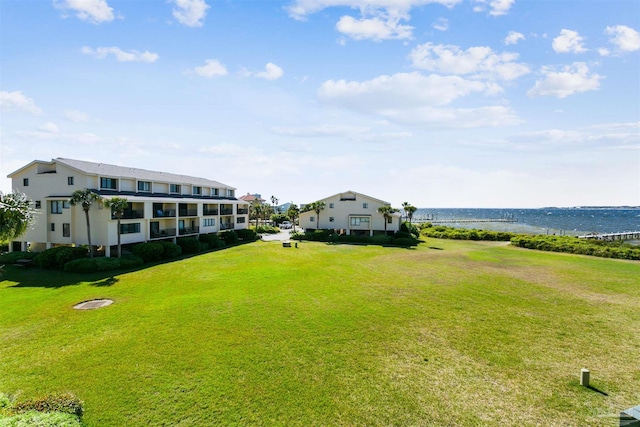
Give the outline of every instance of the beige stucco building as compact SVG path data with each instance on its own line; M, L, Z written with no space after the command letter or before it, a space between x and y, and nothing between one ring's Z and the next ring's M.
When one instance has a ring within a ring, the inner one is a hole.
M249 204L234 197L236 189L225 184L207 179L92 162L62 158L57 158L50 161L34 161L7 176L12 179L12 188L26 194L32 202L36 212L34 223L28 232L10 245L10 250L32 250L38 252L57 245L87 245L88 241L85 214L81 206L71 206L68 201L75 190L90 189L103 198L118 196L128 200L129 205L121 221L120 231L117 227L117 221L109 209L99 202L94 203L89 211L92 244L102 248L108 257L115 248L119 231L123 245L141 242L170 239L174 241L177 237L213 233L229 229L243 229L248 227Z
M306 230L321 229L332 229L343 230L348 234L371 235L385 232L385 220L386 222L386 231L390 233L399 231L401 224L401 213L393 213L386 221L384 215L378 212L378 207L391 205L389 203L354 191L347 191L319 200L325 203L324 209L320 211L319 215L314 211L301 212L299 219L300 226Z

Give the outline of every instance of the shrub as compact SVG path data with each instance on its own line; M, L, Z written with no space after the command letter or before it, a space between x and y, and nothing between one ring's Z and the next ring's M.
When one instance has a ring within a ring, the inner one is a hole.
M249 229L241 229L236 231L236 235L237 234L239 239L241 240L250 242L251 241L255 241L258 239L258 235L255 230Z
M76 396L71 393L65 393L61 394L52 394L33 400L29 400L15 404L12 408L13 413L22 413L30 411L47 412L60 412L75 415L79 417L83 416L83 402L79 400Z
M278 227L274 227L265 225L260 225L257 227L252 228L254 229L256 233L261 234L276 234L280 232L280 230Z
M0 393L0 411L11 406L11 399L6 394L2 393Z
M22 259L34 259L39 254L32 252L21 251L15 252L6 253L0 256L0 263L5 264L14 264L17 260Z
M183 249L178 245L168 241L161 241L157 242L162 246L163 250L162 257L164 259L170 259L179 257L183 253Z
M207 244L208 248L211 249L216 249L224 246L225 244L224 243L215 232L210 234L208 234L200 235L199 238L200 242Z
M138 267L143 265L144 264L144 260L140 257L133 255L127 254L129 255L123 255L120 259L120 268L123 269L129 269Z
M85 247L78 247L60 246L58 247L50 248L38 254L35 258L36 264L42 268L49 269L53 269L57 268L62 269L66 263L76 259L85 258L88 254L88 249Z
M408 238L405 237L401 238L397 238L393 239L393 245L400 246L413 246L417 244L417 240L414 238Z
M234 244L239 242L238 234L233 230L229 230L222 232L220 235L221 239L225 242L226 245L229 245Z
M382 245L389 244L393 241L393 237L387 235L382 234L378 235L375 235L371 237L370 238L371 243Z
M508 241L515 237L516 233L495 231L457 228L442 226L435 226L431 225L427 227L421 227L421 234L427 237L453 239L462 240L477 240L500 241Z
M417 226L411 223L407 222L402 222L400 231L402 232L411 234L417 238L419 237L420 233L420 232Z
M534 236L520 235L514 236L511 240L511 244L515 246L531 249L579 254L610 258L615 258L636 260L640 260L640 248L632 247L619 242L610 242L586 239L580 239L576 237L566 236L556 236L538 235Z
M0 426L5 427L29 427L33 426L42 427L81 427L83 424L77 416L70 414L58 412L42 412L31 411L14 415L7 418L0 418Z
M132 250L133 254L141 258L146 262L150 262L157 261L161 260L163 255L163 247L160 243L156 242L148 242L144 243L140 243L134 246Z
M185 237L177 240L177 244L181 247L183 254L194 254L200 252L204 249L208 249L208 244L202 243L197 239L192 237Z

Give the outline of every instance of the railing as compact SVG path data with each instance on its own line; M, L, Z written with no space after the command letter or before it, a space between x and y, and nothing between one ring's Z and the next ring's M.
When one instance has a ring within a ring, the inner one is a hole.
M155 231L151 231L150 236L152 239L159 238L163 238L176 236L176 229L165 229L163 230Z
M204 209L203 211L203 215L208 216L214 215L218 215L218 209Z
M227 230L234 229L234 224L232 223L221 223L220 225L220 229L223 230Z
M179 231L179 235L182 235L195 234L199 233L199 227L195 227L180 229Z
M179 212L179 216L183 217L184 216L197 216L197 209L180 209Z
M135 210L131 211L124 211L121 217L121 219L135 219L144 218L144 212L141 210ZM112 213L111 220L117 220L116 216Z
M223 215L232 215L233 213L233 209L231 208L221 208L220 210L220 214Z
M248 209L242 209L238 208L237 210L237 214L240 215L244 215L248 214Z
M153 214L154 219L155 218L168 217L175 217L176 215L176 211L174 210L155 210Z

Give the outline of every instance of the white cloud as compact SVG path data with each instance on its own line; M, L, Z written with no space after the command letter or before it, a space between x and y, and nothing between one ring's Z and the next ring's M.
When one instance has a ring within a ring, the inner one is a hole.
M272 63L267 63L265 67L265 71L254 73L255 77L262 78L268 80L275 80L283 76L284 72L283 72L282 68Z
M609 56L611 53L609 49L605 48L598 48L598 51L599 55L604 56Z
M514 31L510 31L504 41L505 46L506 45L511 45L516 44L521 40L525 40L525 38L524 34Z
M588 147L626 149L634 147L640 149L640 123L636 122L629 123L607 123L590 126L589 128L576 130L550 129L514 135L507 139L511 142L523 148L545 150L549 147L580 150Z
M109 22L114 19L113 8L109 7L106 0L54 0L54 7L63 10L70 10L75 11L78 18L82 20L97 24L104 22Z
M609 41L617 47L621 52L632 52L640 49L640 33L632 28L622 25L618 25L616 26L607 26L605 30L605 34L612 36Z
M0 110L5 111L24 111L35 115L43 113L41 109L35 105L33 99L27 97L20 91L9 92L5 91L0 91Z
M206 4L204 0L172 0L176 7L173 10L173 15L177 21L184 25L191 27L201 27L206 16L207 10L211 7Z
M133 50L126 52L117 47L101 47L94 49L86 46L81 49L82 54L93 56L99 59L103 59L112 54L118 62L138 62L153 63L159 58L158 54L147 51L141 52Z
M208 78L213 78L217 76L223 76L228 74L226 67L217 60L213 59L207 59L204 66L195 67L194 71L197 75Z
M408 16L392 18L384 16L378 16L370 18L364 18L356 19L350 16L342 16L336 25L336 29L340 32L356 40L370 39L375 41L379 41L393 39L407 39L412 37L412 33L413 27L400 24L400 19L408 19Z
M492 16L499 16L506 15L509 11L513 4L514 4L515 0L474 0L475 5L472 9L476 12L482 12L486 11L487 4L490 9L489 14Z
M449 27L449 21L445 18L441 17L431 26L435 29L441 31L447 31Z
M524 64L513 62L518 59L518 54L506 52L499 54L488 47L472 47L463 51L458 46L450 45L435 45L431 43L425 43L414 48L409 55L414 67L426 70L448 74L465 75L470 75L475 77L494 78L502 80L512 80L530 72L529 67Z
M73 122L80 123L87 122L91 120L91 118L89 114L78 110L69 109L64 111L64 115L66 119Z
M60 132L60 131L59 127L54 123L52 122L48 122L38 127L39 130L43 132L51 133L52 134L56 134Z
M368 127L337 125L317 125L319 126L299 127L274 127L270 130L279 135L310 138L325 137L350 137L356 134L362 134L372 131Z
M290 17L299 20L303 20L309 15L313 14L330 7L349 7L363 11L367 11L383 9L387 10L391 9L407 11L414 7L436 3L451 8L463 0L294 0L291 5L285 8L288 12Z
M541 71L545 78L537 81L532 89L527 92L530 97L539 96L554 96L558 98L563 98L574 94L598 89L600 85L600 80L603 78L597 74L590 74L588 67L584 62L576 62L571 65L566 66L560 71L556 71L551 67L543 67Z
M579 35L579 33L575 31L566 29L562 29L559 36L554 39L552 43L552 46L555 52L560 53L581 53L586 52L587 49L584 48L583 41L583 37Z

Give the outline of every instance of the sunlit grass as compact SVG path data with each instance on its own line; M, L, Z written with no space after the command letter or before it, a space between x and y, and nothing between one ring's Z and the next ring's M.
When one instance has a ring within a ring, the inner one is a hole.
M50 392L71 391L85 401L85 421L90 425L470 425L613 425L619 412L640 402L640 263L524 250L497 243L430 240L414 249L300 243L299 248L284 248L276 242L258 242L112 277L9 269L0 285L0 391L30 398ZM100 310L72 311L74 303L107 296L116 303ZM579 371L584 367L591 369L594 390L579 386Z

